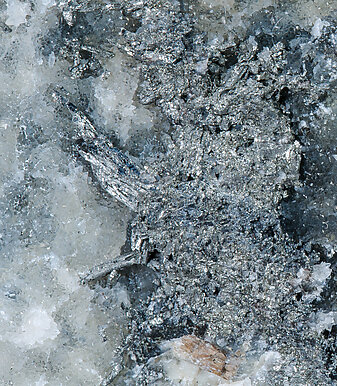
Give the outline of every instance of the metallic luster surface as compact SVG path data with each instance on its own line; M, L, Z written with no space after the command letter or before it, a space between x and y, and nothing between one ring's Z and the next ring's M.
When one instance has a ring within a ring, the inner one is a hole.
M322 100L328 104L336 73L336 28L332 19L319 38L295 25L285 23L274 31L273 15L281 11L276 8L252 15L248 21L246 35L227 34L227 39L210 41L204 32L198 29L197 14L189 13L187 3L161 0L135 2L126 0L110 5L124 16L124 25L114 42L117 48L140 63L142 74L137 94L138 102L145 105L155 104L170 124L170 131L161 135L167 151L158 161L146 162L146 153L138 169L103 136L92 139L82 130L83 143L79 144L77 151L91 166L93 174L105 191L134 210L126 247L132 257L127 264L124 255L96 276L100 285L107 286L129 277L128 266L138 266L138 285L148 289L146 296L126 310L130 320L123 350L126 358L123 371L113 372L107 383L116 384L156 385L161 373L149 367L149 359L158 355L159 342L191 334L222 342L224 347L235 349L248 340L251 345L250 356L268 349L279 352L282 358L280 366L269 371L263 382L270 385L329 384L336 365L332 354L334 343L331 337L326 339L309 326L318 303L306 303L293 284L301 267L310 270L322 258L313 245L316 239L325 248L328 240L333 245L333 232L328 232L324 242L315 232L310 243L288 235L282 219L289 213L283 211L295 193L308 189L303 174L303 151L312 145L313 138L304 131L309 119L314 127L314 114ZM318 55L330 60L330 73L313 63ZM145 169L152 182L149 189L141 175ZM145 283L152 275L157 278L154 287ZM149 270L142 281L140 273L143 268ZM103 279L111 273L113 279Z

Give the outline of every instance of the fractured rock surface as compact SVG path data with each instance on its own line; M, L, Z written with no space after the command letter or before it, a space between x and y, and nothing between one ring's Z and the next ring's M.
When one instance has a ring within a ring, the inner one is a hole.
M10 74L8 84L13 94L0 94L1 104L11 106L3 124L4 137L19 154L11 162L11 152L0 165L4 173L2 213L8 213L9 222L19 218L11 243L7 238L7 259L19 250L23 266L29 264L33 254L38 268L55 278L56 291L66 287L64 301L44 302L42 308L31 301L27 283L37 275L32 271L20 285L26 290L24 314L17 322L17 329L7 328L13 352L19 342L31 342L32 357L52 352L49 369L36 371L36 381L67 381L71 384L159 385L174 384L226 384L193 359L194 351L180 358L173 349L163 354L164 342L177 342L193 335L207 347L217 347L222 358L232 358L241 350L236 371L225 382L260 385L324 385L336 383L336 213L336 104L335 100L337 27L335 21L337 5L332 2L310 12L311 2L290 2L277 6L269 2L199 1L140 0L36 3L34 7L13 0L3 12L3 39L7 44L8 67L1 74ZM86 333L71 326L70 298L78 307L85 296L93 309L82 314L90 326ZM23 59L14 43L24 36L35 49ZM72 358L70 366L51 370L59 352ZM37 326L38 313L45 322L38 333L24 327L26 323ZM70 375L77 351L83 356L78 372ZM9 383L17 375L6 374L3 379ZM95 358L95 344L104 355ZM92 349L86 349L83 341L92 342ZM6 269L14 271L14 265L7 261ZM48 20L43 30L38 27L42 20ZM21 8L15 18L12 8ZM83 286L79 286L76 274L81 277ZM60 348L65 339L69 348ZM27 79L20 83L18 75ZM68 209L61 210L63 201Z

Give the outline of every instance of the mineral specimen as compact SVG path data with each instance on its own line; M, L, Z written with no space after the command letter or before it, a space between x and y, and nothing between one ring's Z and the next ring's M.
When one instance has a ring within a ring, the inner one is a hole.
M0 78L3 85L0 92L0 175L1 251L0 372L1 384L132 385L159 385L180 384L327 385L336 382L336 147L336 112L337 46L336 3L306 0L277 3L271 1L173 0L99 0L77 1L39 0L25 1L9 0L0 5ZM171 348L162 354L164 342Z

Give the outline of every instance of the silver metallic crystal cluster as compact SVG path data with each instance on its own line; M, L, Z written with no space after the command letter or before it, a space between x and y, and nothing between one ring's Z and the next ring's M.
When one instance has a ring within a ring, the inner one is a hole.
M94 270L83 280L98 289L123 284L129 291L130 305L126 310L130 322L122 349L127 358L121 365L122 370L113 372L109 380L114 384L158 384L164 375L149 366L149 360L160 354L158 347L162 341L193 333L200 337L207 337L225 349L236 349L248 341L247 361L269 350L276 351L282 356L279 364L255 384L323 385L331 383L336 375L333 332L318 333L312 326L315 313L335 311L333 275L323 296L306 301L304 294L316 291L315 282L301 282L299 272L306 269L309 276L320 263L335 261L335 216L325 208L323 196L330 200L336 192L336 168L331 157L335 145L327 139L337 133L331 122L335 119L334 86L336 75L336 27L332 17L322 24L318 33L296 26L289 17L276 28L275 16L283 11L274 7L264 8L248 17L244 31L237 34L224 27L224 38L210 40L197 23L202 11L187 2L157 1L123 1L117 6L126 21L116 40L116 47L139 63L141 75L136 97L139 104L159 107L163 118L170 125L160 133L161 148L156 144L149 155L144 151L138 160L127 159L102 133L89 139L85 128L76 147L77 154L91 166L93 175L105 191L130 207L134 212L123 253L109 265ZM322 109L330 109L332 116L324 116ZM319 194L321 205L314 205ZM329 176L319 176L329 170Z

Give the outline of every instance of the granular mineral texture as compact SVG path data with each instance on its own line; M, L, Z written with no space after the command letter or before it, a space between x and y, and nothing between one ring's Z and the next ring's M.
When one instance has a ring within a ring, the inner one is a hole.
M269 0L5 0L0 6L0 263L0 383L4 385L153 385L199 385L276 386L335 385L337 381L336 335L337 329L336 275L337 249L337 123L337 1L288 0L281 2Z

